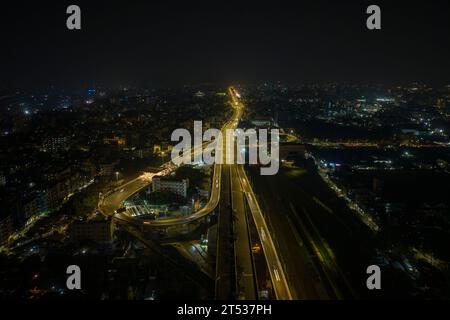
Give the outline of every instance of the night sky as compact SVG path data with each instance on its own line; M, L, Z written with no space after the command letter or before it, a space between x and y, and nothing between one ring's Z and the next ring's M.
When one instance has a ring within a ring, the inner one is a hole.
M170 1L24 1L16 1L12 4L2 4L0 11L1 55L0 85L4 87L42 87L50 85L65 87L136 85L173 85L211 82L221 84L274 81L301 83L340 81L356 83L376 83L399 84L414 81L441 84L450 82L450 1L299 1ZM66 29L66 6L77 3L82 9L82 31L70 31ZM366 9L369 4L378 4L382 10L382 31L369 31L366 27Z

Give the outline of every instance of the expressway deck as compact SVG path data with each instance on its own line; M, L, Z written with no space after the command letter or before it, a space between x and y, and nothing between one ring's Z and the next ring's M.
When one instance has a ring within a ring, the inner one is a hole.
M216 274L216 286L215 295L217 300L229 300L234 299L235 285L235 274L234 259L233 236L232 212L230 204L231 202L230 181L230 166L225 164L222 168L221 193L221 200L219 205L217 251Z
M236 270L236 281L237 295L238 299L255 300L257 296L251 245L249 235L248 221L246 211L244 194L243 193L237 171L237 165L232 165L231 170L231 192L232 208L234 216L233 223L234 231L236 238L234 245Z

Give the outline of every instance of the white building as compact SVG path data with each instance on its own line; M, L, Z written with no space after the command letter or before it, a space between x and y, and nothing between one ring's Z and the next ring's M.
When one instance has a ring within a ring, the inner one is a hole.
M158 177L154 177L152 181L152 190L153 192L162 191L169 191L185 197L187 196L187 190L189 186L189 181L188 179L178 180L167 178Z
M269 117L256 117L255 119L251 120L251 123L257 127L265 127L267 128L272 126L273 124L273 119Z

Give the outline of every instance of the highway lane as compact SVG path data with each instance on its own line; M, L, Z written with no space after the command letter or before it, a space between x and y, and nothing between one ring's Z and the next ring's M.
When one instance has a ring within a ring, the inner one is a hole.
M237 176L245 193L250 210L260 238L272 281L275 294L278 300L292 300L293 298L290 287L287 281L287 278L272 237L258 203L247 176L242 166L237 166Z
M237 185L240 185L244 193L261 241L269 272L271 277L274 290L277 300L292 300L293 296L282 264L270 232L255 195L242 165L233 165L237 175L234 175L234 179L238 179L238 182L233 182ZM245 107L242 102L240 95L234 91L230 90L233 105L239 110L244 110Z
M217 255L216 268L216 275L215 298L218 300L225 300L234 299L235 285L234 254L233 240L232 219L230 187L230 165L224 165L223 170L221 194L221 200L218 209Z
M232 209L234 217L233 222L235 238L234 248L235 254L235 263L237 286L237 293L238 299L253 300L257 298L255 278L253 267L253 261L251 245L249 235L248 222L246 213L244 193L243 192L237 170L238 165L231 165L231 197Z
M270 208L269 215L277 218L266 221L262 213L245 171L241 166L238 170L243 188L246 193L251 211L261 239L267 263L269 267L277 299L287 299L280 296L292 298L294 294L297 299L325 299L336 298L341 300L344 296L340 289L345 287L345 295L354 296L352 289L345 275L337 263L335 255L310 218L309 212L302 206L303 214L302 219L291 204L287 210L279 210L275 207ZM278 194L279 190L272 190L272 196L280 197ZM236 97L232 100L237 104L241 104L240 99ZM270 231L274 231L277 239L272 239ZM290 291L291 280L296 290ZM289 285L285 272L289 269ZM268 222L275 222L270 225L270 230L266 227ZM286 204L278 203L282 207ZM283 211L287 214L279 214ZM281 247L278 241L282 242Z
M220 183L221 187L220 194L220 203L218 209L218 227L217 250L216 273L216 291L215 293L216 299L221 300L234 299L238 283L237 282L236 262L234 237L231 186L231 181L230 177L232 165L228 164L224 164L222 169L223 175ZM236 103L231 103L235 111L233 119L224 127L222 145L219 151L219 157L222 156L222 162L227 163L231 159L234 154L229 148L235 148L234 144L229 141L225 131L229 128L235 129L243 111ZM254 300L255 294L248 293L248 299L253 298ZM237 298L243 298L239 293ZM230 93L234 90L230 89Z
M277 193L284 190L273 186L268 182L269 178L265 177L259 177L257 172L253 178L258 194L262 200L262 204L267 213L266 219L269 224L272 231L276 237L276 241L279 252L282 259L286 264L286 269L292 289L297 299L308 300L327 300L333 298L332 293L332 288L325 281L321 272L317 266L320 262L316 251L311 251L310 239L305 234L305 226L297 217L295 213L291 208L290 204L283 196Z
M306 298L315 295L311 288L315 286L327 291L322 299L339 299L354 298L358 296L353 287L355 278L360 278L358 272L365 269L364 263L366 243L356 225L352 225L342 212L334 212L339 207L333 206L331 208L315 197L334 201L326 197L328 193L323 193L319 190L323 188L330 193L326 186L321 186L321 179L310 171L299 177L290 176L289 169L284 168L279 176L267 177L261 177L256 170L251 173L257 194L261 197L264 209L268 208L268 216L282 250L281 254L284 259L288 258L287 270L295 289L305 291ZM314 262L310 271L301 266L304 264L293 255L294 251L300 254L302 246L306 254L302 260ZM316 284L308 279L303 279L302 274L310 274L309 278L317 278ZM361 281L361 286L365 285L365 279L362 280L357 279L357 285ZM298 245L293 240L296 235L300 240ZM307 271L299 273L295 271L304 269ZM293 244L287 247L285 243Z
M102 211L107 215L113 215L115 210L121 207L123 201L127 199L140 190L141 190L150 184L151 180L151 177L141 176L135 179L134 179L116 189L119 189L108 196L107 200L100 204Z

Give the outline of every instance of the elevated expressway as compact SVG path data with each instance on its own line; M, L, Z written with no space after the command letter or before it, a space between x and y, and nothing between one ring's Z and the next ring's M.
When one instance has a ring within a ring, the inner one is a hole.
M162 166L164 169L157 173L146 173L135 179L115 189L111 192L105 195L100 197L99 206L99 210L105 215L112 216L114 220L156 229L162 229L169 231L170 229L189 228L193 223L198 222L208 217L217 206L220 200L222 164L214 164L213 175L210 198L207 204L200 210L188 216L170 218L155 220L143 220L132 217L127 211L119 213L116 212L121 206L124 201L145 188L149 186L154 176L164 176L176 170L177 166L171 161ZM227 129L235 129L243 111L239 104L234 100L232 104L234 112L232 117L222 128L222 134L224 137ZM190 151L195 155L202 152L204 147L209 145L214 146L216 142L208 142ZM217 149L225 156L223 146ZM230 93L235 93L234 88L229 88ZM182 155L177 158L181 159Z
M215 164L212 182L211 195L207 204L200 210L188 216L178 217L156 220L146 220L136 219L126 212L117 213L116 210L121 207L122 202L146 187L150 184L154 176L164 176L176 170L177 166L171 161L163 165L164 169L157 173L147 173L117 188L100 198L99 209L105 215L112 216L115 221L122 224L132 224L144 230L163 230L167 233L174 232L187 232L208 217L218 205L220 200L222 175L222 164ZM238 185L244 194L254 221L256 225L263 249L269 271L271 277L276 298L282 300L291 300L292 296L287 279L263 215L257 201L242 165L233 165L233 184ZM222 134L225 138L227 129L235 129L242 115L244 107L240 96L232 86L229 91L234 112L232 117L222 128ZM198 152L202 152L204 147L212 142L208 142L193 150L194 156ZM219 149L225 158L229 155L223 145Z

